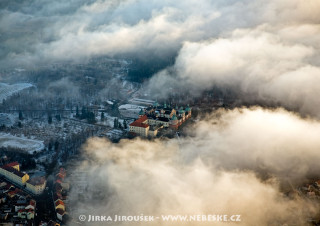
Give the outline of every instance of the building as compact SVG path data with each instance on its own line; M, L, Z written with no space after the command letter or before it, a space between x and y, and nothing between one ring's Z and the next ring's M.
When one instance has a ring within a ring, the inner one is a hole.
M179 109L177 105L175 108L165 104L161 106L156 102L151 106L150 106L144 110L141 109L139 113L139 118L135 121L129 125L129 132L141 136L145 137L149 136L153 137L157 135L159 130L163 128L169 128L178 129L185 121L191 117L191 109L188 104L187 108L180 107Z
M20 168L18 163L16 162L14 162L9 164L1 166L0 169L0 175L4 176L6 179L21 186L25 186L26 183L29 179L29 175L20 171Z
M6 179L14 183L24 187L26 188L26 190L36 195L37 195L41 194L44 190L46 185L46 181L44 177L40 177L29 179L29 175L20 171L19 163L15 162L5 165L1 166L0 169L0 175L4 176ZM15 194L13 190L9 195L13 197Z
M18 162L13 162L6 165L7 166L14 168L19 171L20 171L20 166Z
M31 201L27 204L23 205L23 207L22 209L20 204L19 206L21 207L19 207L17 212L18 212L17 216L20 218L24 219L28 219L29 220L34 219L35 212L36 202L35 200L29 200Z
M65 210L60 208L56 210L57 216L57 217L61 222L63 219L64 214L65 216Z
M34 177L36 178L32 178L26 182L26 189L36 195L38 195L42 194L45 189L46 185L46 181L44 177Z
M138 135L147 137L150 127L148 124L148 119L147 115L143 115L143 116L140 115L139 119L138 119L129 125L129 131L133 133L138 134Z
M63 201L59 200L58 199L55 203L55 208L56 210L61 209L65 211L65 205Z

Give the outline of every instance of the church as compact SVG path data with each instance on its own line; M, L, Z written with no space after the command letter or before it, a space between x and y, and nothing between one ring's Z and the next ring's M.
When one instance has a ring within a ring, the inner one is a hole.
M141 109L139 113L139 118L135 121L129 125L129 132L138 135L145 137L153 137L157 136L159 130L163 128L167 128L178 129L185 121L191 117L191 108L188 106L185 108L181 106L180 109L177 105L174 107L165 103L163 105L159 105L156 101L153 105L145 109Z

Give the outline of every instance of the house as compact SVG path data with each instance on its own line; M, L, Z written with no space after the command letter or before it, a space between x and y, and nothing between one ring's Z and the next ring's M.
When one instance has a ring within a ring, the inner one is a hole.
M29 204L24 208L28 210L31 209L35 210L36 205L36 201L32 199L32 200L29 201Z
M17 212L22 209L25 209L26 205L27 207L27 202L23 202L25 203L18 203L14 204L15 212Z
M18 212L18 217L23 219L27 219L29 220L34 219L35 209L36 205L36 201L34 200L30 200L29 203L25 202L26 203L21 202L16 204L15 207L15 211Z
M63 217L65 214L65 210L60 208L59 207L56 211L57 215L57 218L62 221Z
M30 209L29 210L25 209L22 209L18 211L18 217L20 218L27 219L29 220L34 219L34 210Z
M63 182L59 179L58 179L54 182L57 183L61 184Z
M16 188L14 191L11 191L7 193L8 197L12 198L11 199L15 197L20 191L20 190Z
M11 167L17 170L18 171L20 171L20 166L18 162L13 162L8 164L5 166Z
M59 209L63 209L65 212L65 205L63 201L59 200L58 199L55 203L55 206L56 210Z

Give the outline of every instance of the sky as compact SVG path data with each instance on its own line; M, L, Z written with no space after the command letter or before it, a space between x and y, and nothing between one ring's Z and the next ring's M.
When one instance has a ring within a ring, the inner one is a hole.
M109 198L98 203L90 203L97 211L128 214L135 210L137 214L209 213L214 210L219 212L241 214L243 220L240 225L268 225L295 222L303 226L307 217L314 214L319 206L297 197L288 200L281 191L281 184L289 182L296 185L310 175L318 175L319 150L320 146L317 135L320 129L319 119L320 115L320 65L319 61L320 35L320 0L186 0L182 1L154 0L75 0L65 1L35 0L27 1L1 0L0 5L0 70L12 67L25 68L58 62L85 62L97 56L133 58L165 60L169 57L175 56L173 64L168 65L145 81L143 89L153 91L157 96L165 98L171 89L187 90L196 97L206 90L216 87L231 90L240 99L258 107L223 110L203 116L196 124L186 128L188 136L179 141L175 139L166 141L160 140L147 141L139 139L122 141L118 144L113 144L106 140L93 138L84 147L85 152L96 157L99 164L89 171L98 177L109 179L91 182L102 184ZM278 105L277 109L266 109L258 106ZM54 86L60 86L58 81Z

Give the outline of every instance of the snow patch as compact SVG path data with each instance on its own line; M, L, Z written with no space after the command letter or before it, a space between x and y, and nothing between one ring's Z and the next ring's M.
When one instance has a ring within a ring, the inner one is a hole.
M33 85L29 83L18 83L10 85L5 83L0 83L0 101L2 101L6 99L14 94L19 92L23 90L28 88L33 87Z
M7 127L13 126L16 121L17 121L17 116L16 118L14 114L0 113L0 126L5 125Z
M0 147L8 147L20 149L25 151L29 153L29 154L33 154L35 150L37 152L38 152L42 151L45 147L43 143L43 141L35 140L24 138L14 136L10 134L0 133Z

